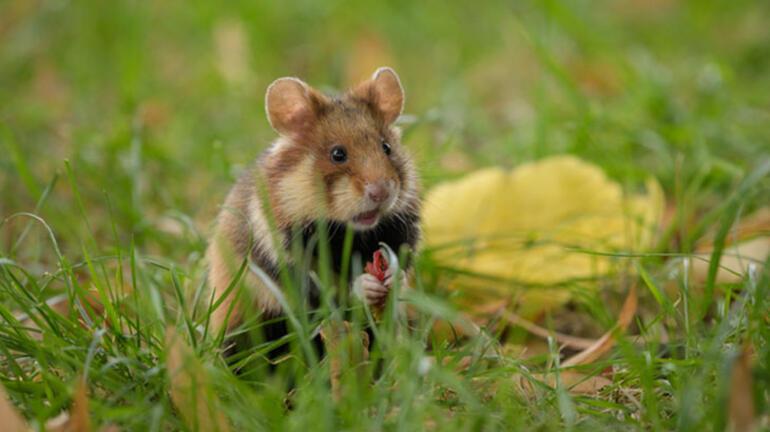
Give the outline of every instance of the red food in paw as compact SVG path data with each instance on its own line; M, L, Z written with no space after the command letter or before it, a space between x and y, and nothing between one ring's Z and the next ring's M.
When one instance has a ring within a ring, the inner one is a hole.
M380 250L377 250L373 255L373 262L367 262L365 269L366 272L376 277L379 281L384 281L386 277L386 272L388 268L388 264L387 260Z

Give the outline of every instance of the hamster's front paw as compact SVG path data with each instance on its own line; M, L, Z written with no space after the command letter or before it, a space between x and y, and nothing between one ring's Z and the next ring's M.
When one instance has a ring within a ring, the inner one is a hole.
M354 280L353 291L358 298L371 306L380 306L384 305L390 290L390 282L387 278L385 282L381 281L376 277L368 273L363 273Z

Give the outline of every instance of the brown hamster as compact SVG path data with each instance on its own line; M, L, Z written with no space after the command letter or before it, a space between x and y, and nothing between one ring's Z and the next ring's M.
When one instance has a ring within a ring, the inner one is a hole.
M393 124L402 111L405 96L399 78L392 69L384 67L377 70L371 78L338 97L327 96L295 78L281 78L271 84L266 91L266 109L269 121L279 137L240 178L230 192L218 217L215 231L207 252L209 264L209 283L216 299L223 295L247 257L279 285L281 258L288 256L292 235L301 234L304 246L319 227L325 225L334 272L339 273L346 227L354 228L353 254L368 262L382 241L396 251L405 245L414 250L420 238L418 180L412 160L400 141L400 132ZM247 269L241 279L257 301L253 304L238 300L232 294L213 312L212 321L215 328L231 328L239 323L246 307L261 312L264 318L279 316L282 311L279 302L259 277ZM390 290L392 277L383 282L365 273L354 277L357 297L373 305L381 305ZM232 303L232 313L227 317Z

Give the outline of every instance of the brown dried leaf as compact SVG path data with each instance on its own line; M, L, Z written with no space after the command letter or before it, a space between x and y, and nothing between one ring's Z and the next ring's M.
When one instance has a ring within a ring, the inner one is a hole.
M104 316L105 310L103 305L98 297L98 293L93 289L86 292L82 298L84 306L92 319L100 318ZM63 316L67 316L72 311L73 307L66 294L60 294L52 297L46 300L46 305L56 312ZM22 324L27 327L35 329L39 328L33 319L27 313L21 312L15 312L14 317ZM41 332L29 332L29 336L34 339L38 340L42 338ZM82 326L87 326L79 315L76 321ZM110 321L106 321L106 325L110 325Z
M75 393L72 398L72 409L69 413L65 411L47 422L45 426L45 430L53 432L91 432L91 419L88 415L88 387L82 378L77 378L75 386Z
M219 400L213 392L208 377L202 365L196 357L191 349L173 327L169 326L166 332L166 341L167 355L166 364L170 381L170 395L173 403L187 427L194 431L229 431L229 425L223 414L219 409Z
M764 207L743 218L731 228L727 239L728 245L723 251L718 272L715 280L720 283L735 283L740 282L749 269L749 265L764 262L770 254L770 207ZM692 263L692 274L695 281L703 282L707 279L711 256L713 251L713 241L716 234L712 232L705 237L705 241L696 248L697 253Z
M473 356L452 357L448 356L443 358L441 364L445 367L453 365L453 370L456 372L462 372L467 370L473 363ZM419 368L426 370L433 367L436 364L437 360L434 356L425 356Z
M350 322L329 321L322 326L320 333L328 354L332 395L333 399L338 402L341 398L341 382L344 371L356 368L368 360L369 356L369 337L367 333L362 331L357 337L351 329Z
M743 349L733 366L730 381L730 388L728 412L728 430L739 432L751 431L756 430L758 424L756 411L752 394L753 382L751 362L751 348L745 345Z
M728 237L728 241L741 242L755 238L759 235L766 235L770 234L770 207L763 207L746 216L740 218L737 224L731 227ZM703 242L698 245L697 250L701 251L713 249L714 240L716 236L716 231L711 231L705 236Z
M557 332L550 331L531 322L508 310L504 310L501 315L507 322L522 328L530 333L545 339L552 337L560 344L573 348L585 350L593 346L595 340L572 336Z
M31 430L26 421L22 416L14 405L10 401L4 388L0 385L0 424L3 425L3 430L9 432L27 432Z
M91 419L88 413L88 386L82 378L78 378L76 381L75 393L72 399L72 408L70 412L63 411L57 416L49 420L45 425L45 430L51 432L89 432L92 430L91 425ZM115 425L108 425L100 429L101 432L118 432L121 430Z
M584 364L588 364L599 358L613 347L616 341L614 336L616 331L624 331L631 322L636 312L638 304L638 299L636 285L632 285L626 298L618 318L617 324L596 341L593 345L578 353L561 364L565 367L569 367Z
M743 277L749 270L750 265L764 262L770 254L770 237L760 237L754 239L742 242L723 249L722 255L719 263L720 265L716 277L716 282L721 283L736 283L741 281ZM692 274L694 279L699 282L705 282L707 279L712 251L708 251L696 254L696 258L692 262Z
M62 411L55 417L48 419L46 423L46 430L56 432L66 432L70 421L70 413L66 411Z
M54 418L49 420L46 424L46 430L52 432L90 432L92 429L89 414L89 405L87 393L87 384L81 377L77 381L75 391L73 397L73 404L70 412L64 411Z
M559 379L563 387L572 394L587 395L596 394L604 388L611 385L612 381L605 377L599 375L595 376L590 376L577 372L568 370L559 372ZM515 375L514 378L515 383L521 392L529 397L534 397L537 393L537 386L533 384L529 378L522 375ZM553 388L557 385L555 373L537 373L531 375L532 378L548 386Z
M91 430L91 424L89 414L89 405L87 393L87 383L82 379L77 379L77 385L73 399L73 403L71 421L71 426L69 431L76 432L87 432Z

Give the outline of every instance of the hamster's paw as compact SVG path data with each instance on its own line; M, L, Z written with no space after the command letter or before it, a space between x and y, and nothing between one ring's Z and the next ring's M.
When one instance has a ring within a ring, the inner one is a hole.
M353 286L353 290L355 294L360 300L365 302L371 306L383 306L390 290L390 283L382 282L374 276L368 273L363 273L355 279Z

